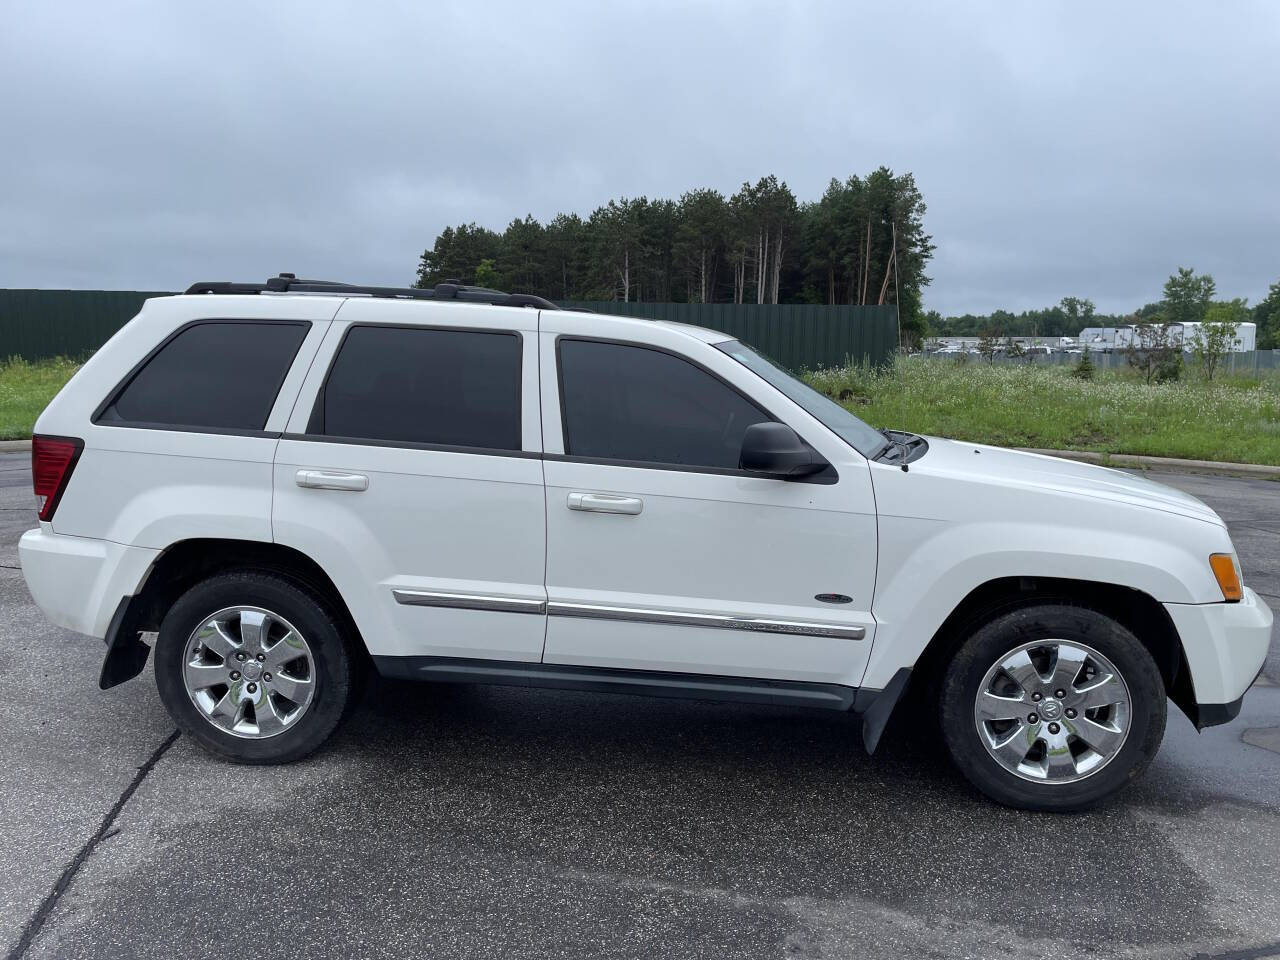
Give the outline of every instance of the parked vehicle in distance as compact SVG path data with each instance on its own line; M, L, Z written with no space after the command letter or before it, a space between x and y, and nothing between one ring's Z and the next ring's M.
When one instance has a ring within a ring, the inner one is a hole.
M78 372L38 419L31 457L40 524L21 538L20 561L33 598L55 624L106 640L102 688L139 675L150 652L141 635L155 630L154 668L161 699L182 730L216 755L251 764L296 760L323 745L352 705L364 670L394 677L736 700L857 712L870 751L905 692L930 708L960 772L998 802L1041 810L1077 810L1110 796L1145 768L1161 743L1169 698L1199 727L1233 719L1268 650L1272 612L1242 581L1229 533L1215 512L1191 496L1119 471L1007 450L872 428L743 344L714 331L648 320L565 311L539 299L445 283L426 291L301 282L285 274L264 284L197 284L183 296L153 299Z

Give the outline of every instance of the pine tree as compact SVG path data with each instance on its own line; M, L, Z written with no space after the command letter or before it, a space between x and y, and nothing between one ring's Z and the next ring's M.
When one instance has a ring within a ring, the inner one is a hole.
M1079 359L1072 372L1072 376L1078 379L1091 381L1094 377L1095 371L1095 365L1092 359L1090 349L1086 345Z

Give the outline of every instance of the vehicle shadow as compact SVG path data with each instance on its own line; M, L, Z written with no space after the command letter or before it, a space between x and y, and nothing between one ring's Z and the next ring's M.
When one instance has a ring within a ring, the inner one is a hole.
M410 833L439 834L576 875L623 874L685 888L727 890L741 896L767 898L864 899L888 908L1024 928L1026 936L1073 938L1086 926L1128 944L1162 943L1213 934L1209 892L1191 870L1175 868L1179 855L1162 834L1115 803L1089 814L1068 817L1009 810L982 799L952 768L928 720L908 715L895 719L874 758L862 749L859 721L852 715L767 707L496 687L412 684L377 680L342 735L339 749L358 752L371 790L399 792L395 814ZM1037 911L1010 910L1035 880ZM1151 911L1153 901L1178 905L1176 912ZM1153 859L1168 866L1152 872Z
M968 943L1068 955L1120 954L1130 947L1165 956L1171 944L1224 942L1237 937L1212 912L1215 896L1160 827L1117 802L1085 816L1057 816L1008 810L984 800L954 772L924 718L908 711L892 724L873 759L863 753L857 717L815 711L505 687L417 684L376 680L332 743L307 760L285 766L241 766L216 760L182 738L132 805L123 835L97 855L98 883L81 882L65 935L86 944L86 955L104 955L123 929L140 956L168 957L174 912L139 905L174 901L184 930L204 930L220 956L252 952L287 930L292 941L326 946L313 956L746 957L857 955L870 937L882 955L917 955L912 946L962 936ZM976 954L957 946L931 955Z

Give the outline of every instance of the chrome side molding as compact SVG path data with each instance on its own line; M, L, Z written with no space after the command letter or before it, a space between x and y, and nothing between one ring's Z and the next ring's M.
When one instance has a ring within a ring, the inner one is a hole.
M503 612L656 624L738 630L776 634L862 640L866 632L863 626L740 615L697 613L608 605L536 600L532 599L393 588L393 596L399 604L494 612Z
M556 616L730 629L780 634L816 636L856 640L865 639L865 628L861 626L778 619L743 615L724 615L680 612L607 605L587 604L552 601L547 604L548 615Z
M392 593L398 604L449 608L480 611L531 614L546 614L546 601L533 599L441 592L399 588L393 588Z

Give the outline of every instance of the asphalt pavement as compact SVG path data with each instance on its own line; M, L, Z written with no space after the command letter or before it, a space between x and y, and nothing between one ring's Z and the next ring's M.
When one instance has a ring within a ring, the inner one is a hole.
M874 759L863 755L854 718L786 709L505 688L378 683L333 744L310 760L286 767L239 767L214 760L174 732L149 673L104 693L95 687L103 644L52 627L31 602L17 566L16 538L34 522L26 454L0 456L0 948L11 958L266 956L311 957L1126 957L1280 958L1280 688L1265 679L1248 696L1239 720L1198 734L1174 708L1161 754L1145 777L1104 809L1074 816L1020 813L987 803L952 770L923 723L895 722ZM1201 496L1228 520L1248 582L1280 607L1280 484L1259 480L1164 475L1156 478ZM1280 682L1280 649L1274 639L1266 676Z

